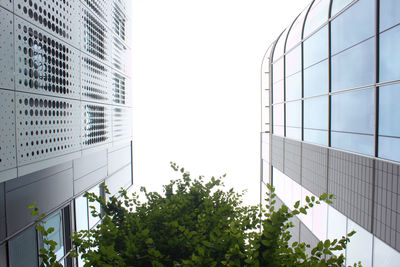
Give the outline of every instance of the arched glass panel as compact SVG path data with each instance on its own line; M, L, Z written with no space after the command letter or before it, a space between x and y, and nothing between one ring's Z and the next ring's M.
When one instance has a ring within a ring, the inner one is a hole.
M328 58L328 30L327 25L311 36L306 40L305 39L303 47L304 69L324 59Z
M274 104L276 103L280 103L284 101L284 95L283 84L283 80L282 80L275 83L274 82L272 90L273 95L273 99L272 99Z
M285 63L286 71L286 77L291 75L301 70L301 46L299 45L286 54L285 59L286 65Z
M285 29L285 30L279 37L279 38L276 43L273 54L273 62L274 62L278 59L283 55L285 51L284 52L286 38L287 34L287 29Z
M292 48L302 40L302 32L304 19L306 14L309 7L303 10L303 11L296 19L291 28L287 38L286 49L287 51Z
M330 0L315 0L307 16L305 23L303 36L305 37L312 33L313 32L319 27L328 21L329 10Z
M400 23L400 1L398 0L381 0L380 2L379 0L380 6L380 23L379 28L380 26L380 31L382 31L395 25L399 23Z
M273 81L271 82L275 83L279 81L284 79L283 70L283 58L280 59L274 63L272 68L273 74Z
M332 4L331 15L332 18L334 16L344 8L350 4L351 2L358 1L356 0L332 0ZM396 1L398 0L393 0Z
M331 37L332 53L333 55L372 36L375 34L375 0L358 0L356 3L346 10L339 16L336 17L331 23Z

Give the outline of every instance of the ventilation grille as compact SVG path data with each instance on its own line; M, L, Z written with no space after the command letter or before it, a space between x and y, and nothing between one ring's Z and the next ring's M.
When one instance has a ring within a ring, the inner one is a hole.
M114 4L113 13L113 25L114 33L118 36L123 40L125 40L125 30L126 20L124 15L120 7L116 4Z
M112 63L115 68L121 71L125 72L126 51L126 47L119 39L114 37L113 40L113 50Z
M106 11L110 10L109 9L109 1L107 0L85 0L85 2L90 9L99 17L105 21L107 24L108 20Z

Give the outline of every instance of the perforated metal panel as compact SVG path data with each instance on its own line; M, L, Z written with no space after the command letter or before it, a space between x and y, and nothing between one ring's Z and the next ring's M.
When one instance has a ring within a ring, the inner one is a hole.
M85 54L82 54L81 61L81 79L82 86L81 90L82 96L82 100L87 100L99 102L108 103L111 101L111 84L109 67L100 62Z
M76 29L80 27L80 4L79 0L50 0L44 1L40 0L14 0L14 9L16 14L27 20L31 23L43 29L64 41L74 45L75 47L79 47L80 37L80 31Z
M115 107L113 108L112 119L113 141L117 141L123 139L130 138L131 136L131 108Z
M16 89L20 91L79 99L80 97L80 53L74 48L62 42L45 32L17 17L15 18L16 28L15 36L16 54Z
M13 14L5 9L0 8L0 88L14 89L14 57L13 34ZM4 1L0 2L4 4Z
M108 0L84 0L83 2L87 5L88 9L89 9L93 12L106 23L108 22L108 18L109 16L107 12L110 10L110 1Z
M126 78L120 74L116 72L113 73L112 90L113 88L112 98L113 102L117 104L126 104Z
M0 119L1 123L0 132L0 171L16 167L16 150L15 145L16 141L15 136L15 107L14 92L6 90L0 90Z
M92 56L99 60L107 62L110 57L110 47L109 34L108 30L102 21L96 16L88 10L83 5L82 10L82 45L81 49Z
M113 15L112 13L113 19L113 27L114 33L118 36L123 40L125 40L125 36L126 18L124 12L124 6L118 3L121 1L115 1L113 5Z
M63 99L47 96L43 96L24 93L16 93L17 119L17 156L19 165L37 161L76 151L80 149L80 108L79 101Z
M0 0L0 6L4 7L10 10L11 12L13 9L13 0Z
M127 48L123 42L121 42L119 38L115 37L113 38L112 61L112 65L117 69L123 72L127 71L126 70L126 50Z
M82 144L83 148L109 143L111 142L111 111L109 106L86 102L82 102Z

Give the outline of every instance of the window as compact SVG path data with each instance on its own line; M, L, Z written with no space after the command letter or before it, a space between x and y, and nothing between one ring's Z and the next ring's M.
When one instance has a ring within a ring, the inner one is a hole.
M328 21L329 9L330 4L330 0L315 0L308 14L305 22L304 31L304 37L308 36L311 33Z
M380 6L380 31L382 31L391 27L399 23L400 23L400 1L396 0L381 0L380 2L379 0Z
M284 81L282 80L273 84L273 92L272 90L273 96L273 103L280 103L284 101Z
M327 26L325 26L317 32L315 33L310 37L304 41L304 56L304 68L306 68L324 59L328 58L328 30Z
M286 99L287 101L300 99L301 97L301 89L302 85L301 76L301 72L299 72L287 78L286 79Z
M286 54L286 61L285 59L286 65L286 76L289 76L301 70L301 47L300 45L298 46Z
M332 0L331 17L335 16L340 11L351 3L358 0Z
M304 100L304 141L315 143L323 145L328 145L328 96L321 96L323 97L318 97Z
M88 202L89 206L89 228L91 228L95 226L100 220L100 218L98 217L93 216L91 212L92 210L91 206L94 207L97 212L100 212L100 204L97 202ZM101 196L100 186L98 185L88 191L89 193L93 193L97 195L97 196Z
M323 62L319 63L308 68L304 70L304 97L309 97L328 93L328 76L329 72L328 65L328 60L324 60Z
M275 46L273 56L273 60L274 62L281 57L284 53L285 44L287 33L287 29L285 29L285 30L279 37Z
M47 236L47 239L55 241L57 244L55 249L55 253L58 261L60 259L65 255L64 247L63 220L62 212L61 210L53 214L46 219L44 221L44 225L45 229L54 228L54 231ZM43 238L39 232L40 240L40 246L49 249L48 245L44 244L43 242Z
M37 244L36 231L34 225L16 237L10 240L9 244L10 256L10 265L14 267L22 267L31 266L33 267L38 266L38 257Z
M290 31L287 38L286 48L286 52L287 51L292 48L302 40L302 32L304 19L308 9L308 6L296 19L291 27Z
M273 70L273 81L271 82L275 83L281 80L283 80L284 77L283 72L283 58L281 58L281 59L274 63L272 68Z
M399 47L400 43L400 26L398 26L385 32L380 34L379 57L379 79L381 82L395 80L400 78L400 65L399 61L400 55Z
M88 206L86 196L85 198L82 194L81 196L75 199L75 215L76 227L76 231L87 230L88 230Z
M284 134L284 105L283 107L284 104L280 103L282 104L277 104L273 105L273 133L277 135L283 136Z
M287 102L286 105L286 135L287 137L300 140L301 138L301 118L302 114L301 107L301 101L293 101L291 102Z

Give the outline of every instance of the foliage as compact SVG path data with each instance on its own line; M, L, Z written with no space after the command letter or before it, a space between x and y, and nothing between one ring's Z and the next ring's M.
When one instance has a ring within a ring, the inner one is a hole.
M242 206L242 193L237 193L232 190L224 191L222 180L224 176L205 182L203 177L192 179L189 173L172 162L171 167L182 175L181 179L173 180L164 187L164 193L148 192L145 188L141 188L147 201L141 202L137 194L128 197L126 190L121 190L118 197L113 195L107 200L92 193L85 193L90 202L96 201L101 204L101 214L92 207L92 216L102 217L102 223L92 230L73 233L73 242L87 266L197 266L342 266L345 260L343 255L337 256L332 252L344 249L349 241L348 237L332 240L320 241L312 250L308 244L291 241L290 229L294 226L290 221L295 215L306 214L309 209L323 201L330 203L332 195L323 194L318 199L313 196L306 198L306 204L301 207L299 200L291 210L286 205L276 208L276 195L273 187L268 186L267 203L265 211L257 206ZM52 257L51 243L47 255L41 256L43 261ZM307 249L311 251L310 255L307 254ZM42 233L46 229L39 229ZM109 194L108 189L103 189Z

